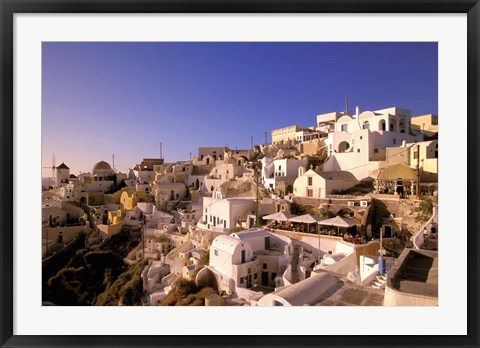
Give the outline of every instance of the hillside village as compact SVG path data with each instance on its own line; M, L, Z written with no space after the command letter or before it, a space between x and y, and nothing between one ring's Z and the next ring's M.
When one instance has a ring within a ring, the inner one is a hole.
M240 150L226 147L199 147L197 156L185 161L165 163L163 158L142 158L125 173L114 170L114 166L102 160L92 164L91 172L73 175L66 162L54 167L53 182L42 190L42 230L43 300L45 305L120 305L291 306L316 305L429 306L438 304L438 118L433 114L413 116L409 110L397 107L371 111L349 110L316 115L311 127L294 125L271 130L271 142Z

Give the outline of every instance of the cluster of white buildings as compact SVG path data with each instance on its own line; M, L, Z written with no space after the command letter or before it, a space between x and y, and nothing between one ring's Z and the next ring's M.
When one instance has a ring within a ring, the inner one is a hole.
M149 298L148 303L155 304L165 297L175 280L180 277L213 286L221 293L233 294L259 305L287 305L294 292L288 289L306 277L308 265L324 256L333 263L355 253L353 247L350 252L333 255L331 250L322 249L311 239L298 251L289 237L258 228L259 217L278 212L289 212L294 197L323 200L366 181L374 181L376 193L399 194L393 187L400 179L409 190L413 190L418 179L427 183L427 193L435 195L438 157L438 141L434 138L439 127L436 115L412 116L409 110L396 107L372 111L360 111L358 106L354 114L347 111L317 115L315 125L311 127L290 126L272 130L272 144L245 150L234 150L224 147L199 147L197 157L184 162L164 163L163 159L145 159L126 173L118 173L105 161L96 162L91 173L83 173L75 177L64 163L55 168L55 183L59 188L59 201L66 202L75 201L91 207L91 215L81 217L86 225L93 223L98 238L102 239L126 229L142 234L142 245L132 252L131 261L146 257L153 260L142 275ZM314 273L303 291L323 281L325 289L338 283L334 277ZM261 286L278 290L275 296L262 298ZM364 277L353 267L345 274L358 280ZM208 251L209 264L200 262ZM51 238L53 226L50 222L48 229Z

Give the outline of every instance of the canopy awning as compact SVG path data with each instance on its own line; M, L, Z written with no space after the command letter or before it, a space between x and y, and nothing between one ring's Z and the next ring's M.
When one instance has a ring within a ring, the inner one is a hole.
M308 224L317 223L320 221L325 220L326 218L309 214L303 214L305 215L297 216L296 216L290 219L289 221L293 222L306 223Z
M320 225L329 226L334 226L347 228L349 227L356 226L358 222L354 219L341 217L340 216L336 216L336 217L324 220L319 222Z
M284 221L288 221L292 218L296 216L295 215L281 211L273 214L267 215L262 218L265 220L269 220Z

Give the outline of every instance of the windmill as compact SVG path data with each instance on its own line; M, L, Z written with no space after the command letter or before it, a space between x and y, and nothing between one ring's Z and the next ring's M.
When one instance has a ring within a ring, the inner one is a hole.
M52 166L50 167L43 167L41 168L47 169L51 169L52 171L52 173L49 179L49 185L53 179L53 182L55 177L56 162L55 153L52 158Z

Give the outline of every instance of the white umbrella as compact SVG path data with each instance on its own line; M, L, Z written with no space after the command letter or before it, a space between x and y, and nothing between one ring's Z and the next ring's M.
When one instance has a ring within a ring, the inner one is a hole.
M318 223L318 222L326 219L326 218L309 214L304 214L304 215L292 217L289 221L294 222L306 223L309 224L314 223Z
M304 215L292 217L289 221L293 222L304 223L305 223L309 226L310 224L317 223L320 221L325 220L326 218L309 214L304 214ZM317 233L318 231L318 225L317 227Z
M287 221L288 221L293 217L295 217L295 215L289 213L285 213L282 211L283 212L279 212L261 217L265 220Z
M358 225L357 224L357 220L349 218L339 217L341 216L336 216L336 217L324 220L319 222L320 225L329 226L337 226L338 228L338 235L340 227L346 228L354 226Z

